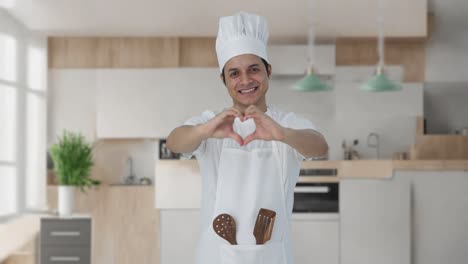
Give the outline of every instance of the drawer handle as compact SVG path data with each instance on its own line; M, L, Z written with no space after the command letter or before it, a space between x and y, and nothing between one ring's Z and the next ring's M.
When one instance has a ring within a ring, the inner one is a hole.
M66 256L51 256L50 259L50 261L59 262L78 262L80 261L80 257Z
M80 232L78 231L53 231L49 234L51 234L51 236L80 236Z
M305 193L328 193L330 190L328 186L310 186L306 187L296 187L294 188L294 192Z

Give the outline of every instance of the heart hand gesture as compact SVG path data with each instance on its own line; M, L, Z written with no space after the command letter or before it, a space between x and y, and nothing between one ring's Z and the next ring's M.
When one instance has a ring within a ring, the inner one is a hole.
M207 138L232 138L241 145L243 145L243 140L241 136L234 131L233 126L234 121L236 117L242 118L240 111L234 108L230 108L225 110L217 115L211 120L204 124L204 130Z
M254 120L256 126L256 130L251 134L244 138L242 145L246 145L252 141L257 139L262 140L282 140L284 137L284 128L263 112L254 105L250 105L245 111L245 116L242 117L241 120L244 121L250 118Z

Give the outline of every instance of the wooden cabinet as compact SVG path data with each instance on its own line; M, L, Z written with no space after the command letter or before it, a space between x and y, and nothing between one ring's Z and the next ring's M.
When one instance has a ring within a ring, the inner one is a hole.
M341 264L371 264L375 263L388 264L398 263L403 264L411 264L411 228L410 186L407 182L393 179L387 180L365 179L345 179L340 182L340 213L341 257Z
M49 68L86 68L90 69L97 68L153 68L178 67L179 63L179 39L175 37L72 37L49 37L48 42Z
M293 215L292 228L293 251L294 257L294 263L299 264L308 264L312 263L317 264L338 264L340 255L339 244L339 219L338 215L324 218L316 217L308 213L306 217L299 218ZM327 214L317 214L318 216Z

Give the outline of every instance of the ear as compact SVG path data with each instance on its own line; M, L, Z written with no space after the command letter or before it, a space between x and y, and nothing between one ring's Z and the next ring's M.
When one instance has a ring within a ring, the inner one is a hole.
M269 64L268 63L267 74L269 79L271 77L272 69L271 65Z

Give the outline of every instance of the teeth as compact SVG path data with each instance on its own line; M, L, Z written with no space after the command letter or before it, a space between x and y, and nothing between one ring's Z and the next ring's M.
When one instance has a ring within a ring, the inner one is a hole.
M249 93L255 90L257 88L250 88L252 89L245 90L241 90L240 93Z

